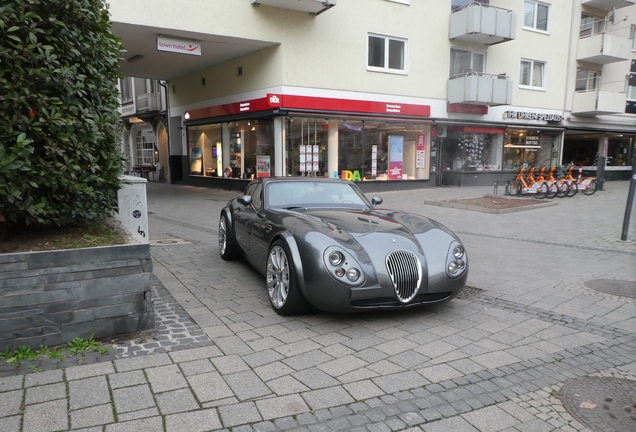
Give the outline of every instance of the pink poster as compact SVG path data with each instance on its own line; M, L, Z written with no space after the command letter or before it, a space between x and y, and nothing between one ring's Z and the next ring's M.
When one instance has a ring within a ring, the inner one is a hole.
M404 136L389 136L389 179L392 180L402 179L403 163L403 146Z

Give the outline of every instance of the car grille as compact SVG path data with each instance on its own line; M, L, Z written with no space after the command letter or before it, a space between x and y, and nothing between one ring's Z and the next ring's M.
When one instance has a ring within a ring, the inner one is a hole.
M386 263L387 269L392 281L397 296L401 303L406 303L413 299L418 292L422 278L422 272L419 259L411 252L404 250L394 250L389 253L386 258Z

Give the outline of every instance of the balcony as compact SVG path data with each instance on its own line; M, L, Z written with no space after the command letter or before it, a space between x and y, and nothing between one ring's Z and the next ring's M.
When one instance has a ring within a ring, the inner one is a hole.
M161 103L160 94L156 93L146 93L138 95L137 100L137 104L136 112L141 113L161 110Z
M600 33L580 38L577 50L577 60L598 64L605 64L624 61L630 58L631 50L631 41L627 37L606 33Z
M454 40L458 40L486 45L492 45L508 41L515 39L516 31L516 14L509 10L498 8L480 3L471 3L461 8L452 10L450 20L450 32L449 39Z
M588 91L578 91L574 93L573 102L572 115L581 116L593 116L625 113L626 97L625 93L597 89L593 89Z
M636 1L624 0L582 0L581 2L582 6L590 7L605 11L609 11L614 8L619 9L628 6L635 5Z
M312 15L318 15L335 6L337 0L251 0L251 4L254 6L262 5L303 12L306 12Z
M458 103L487 106L508 105L512 103L512 93L513 83L505 74L497 75L493 75L474 72L466 73L450 77L448 85L448 103L453 104Z

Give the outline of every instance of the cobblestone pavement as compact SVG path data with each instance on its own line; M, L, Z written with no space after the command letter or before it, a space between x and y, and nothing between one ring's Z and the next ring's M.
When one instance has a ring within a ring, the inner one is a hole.
M148 184L150 238L181 238L174 246L152 246L160 331L153 340L132 340L88 364L69 363L34 374L25 369L0 372L0 431L227 431L517 431L586 430L566 409L560 399L563 386L577 378L603 376L636 381L636 300L589 289L584 283L595 280L636 281L636 218L632 218L628 242L619 242L628 182L611 182L594 195L559 200L557 206L498 215L425 205L423 201L490 194L493 188L445 188L383 193L386 207L403 208L435 218L459 234L467 248L471 265L466 296L444 305L407 311L341 315L318 312L298 317L280 317L270 309L261 277L244 262L223 262L218 255L215 238L219 211L233 192L171 185Z

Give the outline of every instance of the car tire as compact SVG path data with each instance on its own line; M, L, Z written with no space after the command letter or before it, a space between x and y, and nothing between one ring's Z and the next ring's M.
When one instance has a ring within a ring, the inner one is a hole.
M287 316L304 313L309 311L311 307L302 293L298 284L297 277L293 261L288 245L283 240L276 240L271 246L268 253L266 275L266 286L269 300L272 307L276 313Z
M588 185L587 189L583 190L583 193L586 195L593 195L597 190L597 183L595 180L591 180L593 181Z
M224 213L220 216L218 232L219 250L222 259L228 261L236 259L239 257L239 250L237 245L226 214Z

